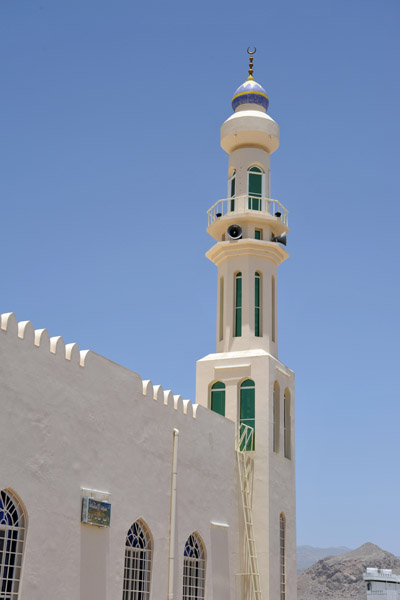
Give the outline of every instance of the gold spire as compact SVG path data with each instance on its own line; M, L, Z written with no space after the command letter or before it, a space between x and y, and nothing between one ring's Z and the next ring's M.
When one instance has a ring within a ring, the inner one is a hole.
M253 53L254 55L256 51L256 47L255 46L253 51L250 51L250 47L248 47L247 52L250 56L249 63L249 73L248 80L254 80L253 73Z

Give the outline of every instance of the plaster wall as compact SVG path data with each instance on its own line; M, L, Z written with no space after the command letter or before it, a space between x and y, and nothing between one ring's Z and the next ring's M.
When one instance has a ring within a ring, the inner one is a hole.
M47 330L35 331L29 322L17 324L14 316L2 315L0 335L0 436L4 460L0 463L0 489L10 488L21 498L27 509L28 525L23 571L21 600L42 600L47 597L62 600L115 600L122 597L126 532L137 518L144 519L153 536L153 552L151 598L158 600L167 596L168 552L170 529L170 499L173 428L179 428L174 598L181 599L184 543L194 530L203 538L207 554L206 577L206 598L235 600L235 574L239 571L237 481L234 447L234 424L226 419L141 379L139 375L92 352L80 352L75 344L65 346L61 338L49 338ZM80 523L82 487L111 493L111 527L101 528ZM221 527L212 523L229 525Z

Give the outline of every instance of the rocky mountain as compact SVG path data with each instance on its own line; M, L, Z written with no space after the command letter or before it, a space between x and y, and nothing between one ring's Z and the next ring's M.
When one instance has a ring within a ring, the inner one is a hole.
M391 568L394 573L400 574L400 562L399 558L371 543L366 543L357 549L337 556L332 556L321 559L298 576L298 600L366 600L365 587L362 576L367 567Z
M319 560L325 558L329 556L335 556L346 553L351 551L351 549L347 547L335 547L325 548L315 547L307 545L301 545L297 547L297 571L299 574Z

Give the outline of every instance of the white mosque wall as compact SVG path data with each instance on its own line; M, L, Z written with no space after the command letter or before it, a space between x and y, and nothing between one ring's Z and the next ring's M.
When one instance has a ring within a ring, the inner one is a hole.
M238 534L240 516L234 446L234 423L204 408L142 380L139 375L90 351L80 352L75 344L65 345L62 338L50 338L46 330L34 331L30 322L18 323L12 313L1 317L0 342L1 417L0 429L3 457L0 466L0 489L11 488L21 499L27 509L28 525L23 571L21 600L41 600L52 597L62 600L116 600L122 596L126 534L133 522L140 518L145 521L153 536L153 549L151 598L167 598L173 428L179 429L174 585L174 598L182 598L183 554L186 539L194 531L199 533L206 547L206 599L234 600L239 546ZM81 523L81 488L105 491L111 495L111 524L108 529Z

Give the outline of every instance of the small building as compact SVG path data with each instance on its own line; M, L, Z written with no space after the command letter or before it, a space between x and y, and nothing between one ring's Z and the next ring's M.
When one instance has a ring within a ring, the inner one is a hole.
M393 574L391 569L367 568L365 573L363 574L363 578L366 584L367 600L400 600L400 575Z

